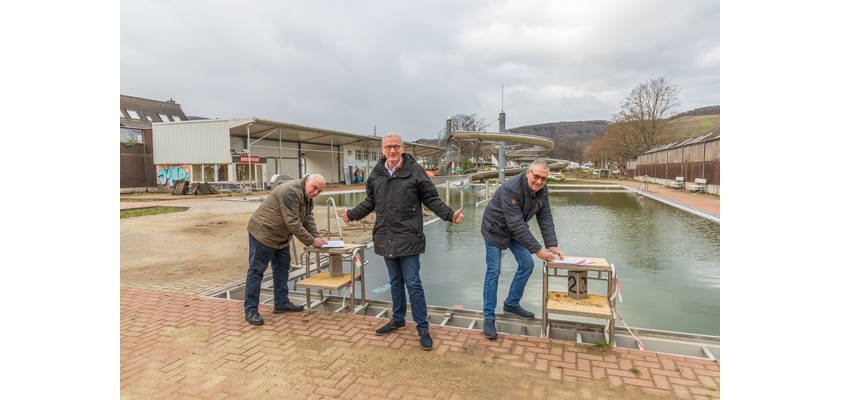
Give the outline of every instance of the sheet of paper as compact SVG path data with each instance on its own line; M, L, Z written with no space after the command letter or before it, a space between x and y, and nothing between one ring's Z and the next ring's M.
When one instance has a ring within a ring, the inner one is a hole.
M332 240L334 241L329 241L324 245L321 247L328 248L339 248L344 247L344 243L343 240Z
M566 257L562 260L557 258L552 261L552 262L557 263L569 264L580 265L584 265L588 263L589 261L583 258L575 257Z

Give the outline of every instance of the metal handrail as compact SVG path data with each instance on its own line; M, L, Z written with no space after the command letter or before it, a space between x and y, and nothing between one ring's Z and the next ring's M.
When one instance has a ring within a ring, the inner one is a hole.
M329 241L331 237L330 218L330 203L332 203L336 220L337 227L339 231L340 240L344 240L339 217L338 212L337 206L335 204L333 197L328 197L327 202L327 237Z

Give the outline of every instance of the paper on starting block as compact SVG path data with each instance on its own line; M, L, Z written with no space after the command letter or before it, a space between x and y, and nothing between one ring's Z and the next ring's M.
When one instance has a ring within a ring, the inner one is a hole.
M326 241L328 242L321 247L323 248L339 248L344 247L344 241L342 240L335 240L333 241Z
M571 264L576 265L584 265L588 263L589 263L589 261L583 258L573 257L565 257L563 260L556 258L551 262L556 263Z

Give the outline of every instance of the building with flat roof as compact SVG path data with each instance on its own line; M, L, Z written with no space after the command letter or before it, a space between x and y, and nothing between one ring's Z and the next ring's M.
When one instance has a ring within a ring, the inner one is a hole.
M221 187L225 184L250 184L257 188L268 186L272 176L278 174L296 178L315 173L323 175L327 183L352 183L356 181L365 181L380 158L381 137L357 134L274 121L254 117L243 119L210 119L152 123L153 160L158 186L172 186L176 180L215 183ZM414 156L423 165L431 167L431 158L446 151L436 146L405 142L406 151Z

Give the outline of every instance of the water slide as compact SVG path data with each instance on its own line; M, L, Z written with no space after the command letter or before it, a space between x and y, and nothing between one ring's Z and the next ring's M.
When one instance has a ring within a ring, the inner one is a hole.
M473 141L494 143L499 142L512 143L517 146L510 149L506 149L506 157L519 162L530 162L537 158L539 158L541 154L554 148L554 143L551 139L541 136L511 132L502 133L496 132L454 131L451 134L452 139L463 141ZM550 170L560 170L567 167L571 161L545 158L549 164ZM470 180L476 181L487 178L498 176L498 171L487 171L470 174ZM514 175L526 169L522 168L505 168L505 172L506 176Z

